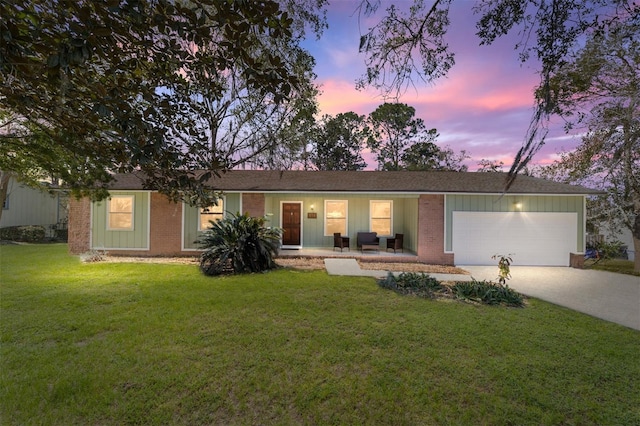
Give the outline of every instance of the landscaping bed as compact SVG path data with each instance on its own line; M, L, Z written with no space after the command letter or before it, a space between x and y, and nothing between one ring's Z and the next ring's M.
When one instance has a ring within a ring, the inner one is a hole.
M460 274L470 275L467 271L453 266L443 265L433 265L417 263L375 262L358 261L360 268L368 270L380 270L396 272L402 272ZM108 262L131 263L154 263L177 264L198 264L200 258L196 257L145 257L115 256L107 254L102 256L102 261ZM320 270L325 269L324 258L314 257L286 257L276 259L276 263L283 267L302 270Z

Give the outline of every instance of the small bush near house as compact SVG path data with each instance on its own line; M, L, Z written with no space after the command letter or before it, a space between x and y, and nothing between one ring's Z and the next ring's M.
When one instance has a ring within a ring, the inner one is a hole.
M228 218L215 222L211 222L212 227L203 233L201 237L196 241L204 250L200 258L200 269L205 275L214 276L229 273L242 273L259 272L279 268L274 259L278 250L282 233L280 228L265 228L265 218L250 217L246 212L243 216L238 213L237 215L230 214Z
M498 259L498 266L499 272L497 277L499 285L504 285L507 280L511 278L510 271L510 266L512 262L512 258L513 254L505 255L500 254L496 254L491 257L495 260Z
M593 265L603 260L620 259L627 259L628 256L626 248L623 243L617 240L611 241L602 241L587 245L587 249L584 257L588 259L593 259Z
M402 273L396 277L390 271L385 279L379 281L379 285L383 288L392 290L400 294L410 294L422 297L430 298L434 298L436 292L441 291L443 287L438 280L424 273Z
M0 239L21 242L29 242L34 243L39 242L43 242L45 238L45 228L41 226L32 225L28 226L17 226L0 228Z
M108 253L105 251L94 250L90 250L90 251L84 253L80 255L81 262L88 263L101 262L105 260L105 255L106 257Z
M460 299L474 301L490 305L502 305L518 307L524 306L524 302L521 295L507 286L496 284L490 281L478 281L474 279L469 282L456 282L452 289L455 296Z

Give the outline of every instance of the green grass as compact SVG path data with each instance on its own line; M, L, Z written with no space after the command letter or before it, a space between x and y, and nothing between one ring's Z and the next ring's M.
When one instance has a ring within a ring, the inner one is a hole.
M600 261L596 263L592 260L585 262L585 267L591 269L611 272L624 274L631 275L640 276L640 273L634 271L634 264L631 260L615 259L605 259Z
M141 424L381 424L404 425L429 424L612 424L621 425L640 424L640 333L531 298L526 308L502 308L403 296L381 289L372 278L327 276L324 272L277 271L264 274L217 278L203 277L194 265L120 264L83 264L66 253L66 245L0 246L1 311L0 425Z

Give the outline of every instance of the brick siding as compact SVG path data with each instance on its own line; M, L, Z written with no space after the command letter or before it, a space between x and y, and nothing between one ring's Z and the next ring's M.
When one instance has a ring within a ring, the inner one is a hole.
M445 239L445 222L444 195L433 195L421 195L419 199L418 214L418 247L417 252L419 261L425 263L431 264L454 265L454 257L453 253L444 253Z
M242 207L243 213L248 212L250 216L255 217L261 217L265 215L265 197L263 193L242 193Z
M151 256L168 255L178 255L182 254L181 248L182 228L182 210L183 204L170 201L166 196L156 192L151 192L150 197L150 226L149 245L150 249L147 253Z
M84 253L90 250L91 214L91 201L87 198L77 199L74 197L69 197L68 244L68 249L71 254L79 254Z

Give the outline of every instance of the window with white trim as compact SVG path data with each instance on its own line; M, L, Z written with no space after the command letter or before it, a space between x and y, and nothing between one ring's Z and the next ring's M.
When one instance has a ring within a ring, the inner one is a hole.
M107 228L110 230L134 230L134 224L133 216L134 212L134 195L128 195L126 196L113 196L108 200L107 209L108 216L107 221Z
M325 236L331 236L335 233L340 233L341 235L346 236L348 232L347 228L348 200L325 200L324 205L324 224Z
M393 201L389 200L370 200L370 231L375 232L380 236L388 236L393 235L392 223Z
M204 208L200 208L198 214L198 231L203 231L207 229L211 228L211 222L216 222L222 220L224 216L224 200L221 198L219 198L216 205L209 206Z

